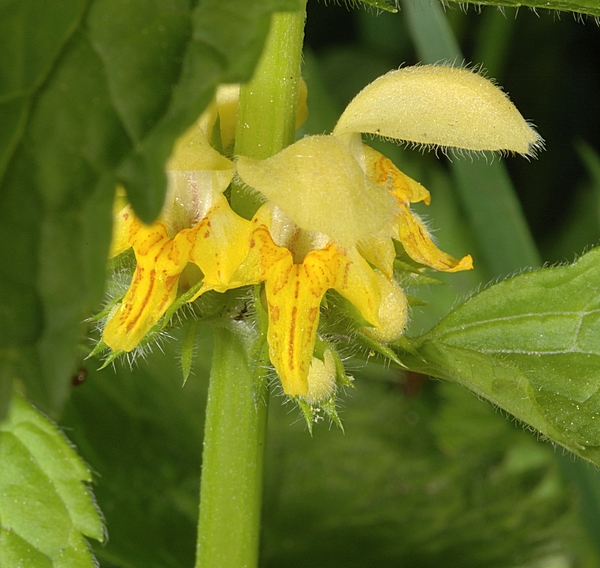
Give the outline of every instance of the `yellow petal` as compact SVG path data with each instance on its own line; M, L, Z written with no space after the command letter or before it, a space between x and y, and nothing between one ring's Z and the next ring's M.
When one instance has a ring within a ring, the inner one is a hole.
M168 236L164 223L158 222L150 226L140 224L130 237L136 256L137 265L132 282L121 304L104 329L103 338L105 343L114 350L132 351L146 334L159 320L176 297L178 278L188 262L189 248L186 242L177 242Z
M473 269L472 258L468 255L459 260L443 252L436 247L432 240L428 230L419 218L410 211L409 207L405 204L400 204L401 210L397 226L397 234L396 238L401 242L407 254L415 261L440 271L451 272L455 272L463 270Z
M200 294L210 290L215 290L223 292L231 288L250 283L231 283L232 277L248 253L250 247L251 233L253 226L251 222L240 217L232 210L223 194L217 194L215 198L214 204L203 220L194 227L180 232L176 237L176 241L188 241L190 250L189 260L198 266L204 275L202 289L191 301L197 298Z
M331 246L325 249L309 253L302 264L294 264L290 254L267 268L265 287L269 315L268 340L270 351L270 358L282 382L284 392L291 396L299 395L306 396L308 392L308 383L307 378L312 360L319 317L320 303L325 292L334 285L343 257Z
M388 225L395 211L394 202L389 193L368 179L346 146L333 136L311 136L298 141L267 160L256 160L241 156L237 162L238 172L243 181L261 193L282 210L302 229L323 233L342 246L352 246L360 239L377 231Z
M226 150L232 145L234 141L237 118L237 113L239 100L240 88L240 84L227 84L218 86L216 93L216 100L219 116L219 120L221 137L222 149Z
M291 256L291 252L284 247L278 245L274 242L269 230L270 218L270 205L265 203L257 212L252 220L252 231L248 253L232 277L230 283L231 288L257 284L265 280L269 267Z
M508 151L532 156L543 144L542 139L524 119L502 90L476 72L445 66L427 65L398 69L380 77L363 89L350 103L340 118L333 133L339 135L360 132L426 145L460 148L477 151Z
M406 326L408 318L408 304L405 293L399 285L392 279L388 279L382 273L375 271L375 276L378 282L380 300L379 302L378 325L373 327L364 327L362 331L377 341L384 342L393 341L402 335Z
M302 264L295 264L291 252L286 248L275 244L268 230L271 214L271 207L267 205L258 210L252 222L254 228L248 254L232 278L232 285L255 284L264 280L269 322L267 335L270 359L282 382L284 392L291 396L306 396L308 392L308 376L311 366L319 317L320 304L325 291L334 286L347 261L338 251L334 245L308 253Z
M422 185L405 174L396 167L390 159L370 147L366 145L362 145L362 149L365 159L365 169L368 176L376 183L384 187L393 194L401 201L414 203L423 201L428 206L431 200L429 191Z
M115 216L113 224L112 241L111 239L110 256L111 258L115 257L131 247L131 240L130 235L132 231L137 231L141 223L135 216L131 207L127 205L120 210Z
M193 171L198 170L229 170L234 166L228 159L211 147L210 140L216 112L215 105L211 105L187 131L176 141L171 157L167 164L167 170Z
M393 277L394 263L396 256L396 250L388 232L383 231L375 235L362 240L357 244L357 248L361 256L374 266L384 273L386 277L390 279Z
M388 280L381 272L372 269L355 248L347 250L346 254L347 264L343 273L341 271L334 288L358 309L362 316L379 331L379 337L383 340L388 341L401 335L407 321L407 307L405 295L401 288L393 281Z
M165 204L160 219L164 221L172 236L183 230L192 227L205 217L215 201L228 186L233 176L234 168L231 162L231 168L223 170L167 171L168 186Z

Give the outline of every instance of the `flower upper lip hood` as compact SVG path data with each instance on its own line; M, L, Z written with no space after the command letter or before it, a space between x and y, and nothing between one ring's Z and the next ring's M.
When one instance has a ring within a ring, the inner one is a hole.
M408 316L407 297L394 278L395 241L401 243L407 254L420 264L448 273L473 268L470 255L457 259L438 249L420 218L409 209L412 202L430 203L430 193L377 151L362 143L361 133L375 134L416 144L532 154L543 142L499 88L472 71L441 66L419 66L390 72L363 89L346 108L331 135L307 136L263 161L240 155L234 164L209 145L219 106L218 99L180 140L169 163L169 201L160 220L148 227L139 222L128 207L117 216L113 249L115 253L133 246L137 265L130 288L119 306L114 309L104 330L104 342L114 350L132 351L177 298L181 275L189 262L200 268L200 280L188 302L210 290L221 292L238 287L264 283L264 297L268 315L267 337L270 359L280 378L286 395L300 395L312 404L327 393L335 392L336 363L333 348L322 349L319 358L315 354L322 298L332 288L355 307L361 333L380 343L396 340L404 331ZM242 218L232 210L224 193L236 170L240 180L268 200L250 220ZM222 97L231 112L231 87ZM233 137L228 126L223 140ZM233 124L226 115L220 123Z
M391 222L397 211L396 201L389 192L381 191L381 187L368 177L345 145L336 136L312 136L302 139L267 160L255 160L241 155L237 162L237 171L242 180L287 213L301 229L323 233L342 246L353 246L357 241L382 229Z
M361 132L426 146L451 147L475 151L513 152L528 156L534 156L537 150L543 148L543 139L522 116L503 91L477 72L466 69L440 65L422 65L391 71L372 82L359 93L345 109L332 133L339 136Z

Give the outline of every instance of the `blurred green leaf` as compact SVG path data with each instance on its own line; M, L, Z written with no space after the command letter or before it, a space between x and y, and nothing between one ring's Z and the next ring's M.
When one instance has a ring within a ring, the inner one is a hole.
M561 262L566 260L570 261L580 252L589 248L591 244L598 244L600 237L600 178L596 182L590 169L591 183L584 183L574 195L573 202L563 224L557 228L558 230L551 232L545 243L545 257Z
M20 396L14 395L8 419L0 425L0 532L0 566L11 567L94 567L95 564L84 536L101 541L105 538L103 525L89 490L82 482L92 482L91 474L67 441L55 427Z
M544 269L520 275L495 285L469 299L426 334L409 343L413 353L401 359L412 369L461 383L580 456L600 464L600 343L600 247L587 253L571 265Z
M343 418L345 434L336 428L316 424L310 437L302 421L290 426L296 417L287 408L273 403L269 421L269 441L266 470L262 567L294 567L317 566L325 568L362 568L366 566L392 566L454 568L497 568L533 566L547 556L564 554L565 543L579 533L569 513L573 504L562 486L551 448L538 445L533 437L519 430L466 391L449 384L438 385L426 381L419 395L402 396L399 382L392 383L388 382L356 381L356 392L344 403Z
M0 7L0 51L4 55L0 64L0 122L3 126L0 130L0 179L22 133L28 116L33 96L47 77L66 43L70 38L81 21L87 4L82 0L61 4L54 3L36 4L14 0L6 0Z
M0 45L3 55L0 64L0 309L3 324L0 329L1 389L5 392L13 379L23 381L29 397L44 409L56 412L67 397L69 380L76 367L77 344L82 320L94 309L101 297L111 229L112 200L116 183L123 183L139 216L148 221L157 215L163 200L165 185L164 165L174 140L206 107L218 83L248 80L259 56L272 11L297 9L298 0L206 0L195 5L188 0L154 0L73 2L42 6L29 0L4 2L0 9Z
M593 207L593 212L595 215L595 230L600 226L600 155L589 145L582 141L577 145L577 149L581 158L584 162L593 184L593 203L595 207Z

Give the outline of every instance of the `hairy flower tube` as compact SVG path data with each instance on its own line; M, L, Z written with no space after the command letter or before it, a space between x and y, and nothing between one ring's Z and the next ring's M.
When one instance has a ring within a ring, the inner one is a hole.
M334 393L337 372L334 354L330 348L315 352L322 300L329 289L335 291L354 307L361 320L361 332L378 342L392 342L403 334L409 315L406 295L394 278L395 240L416 263L441 271L453 272L472 268L471 256L455 259L437 248L424 224L410 208L412 203L430 201L429 191L397 169L389 159L361 142L361 132L422 145L533 154L542 141L498 87L472 71L442 66L423 66L400 69L382 76L358 94L343 113L332 134L304 137L268 159L257 160L241 155L234 164L209 145L218 105L211 107L177 144L169 165L169 191L161 219L150 226L143 225L128 207L118 212L112 254L133 247L137 265L128 292L110 315L103 334L104 343L115 351L132 351L184 290L182 275L190 264L197 267L199 286L187 300L192 302L209 290L221 291L263 283L268 323L267 337L270 359L288 396L301 396L310 404L317 404ZM223 192L235 175L265 201L251 219L243 219L232 210Z

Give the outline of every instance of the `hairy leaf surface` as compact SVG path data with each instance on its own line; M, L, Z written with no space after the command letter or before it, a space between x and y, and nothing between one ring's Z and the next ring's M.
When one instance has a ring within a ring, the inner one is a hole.
M84 482L91 482L91 473L56 427L21 397L14 395L8 419L0 425L0 540L0 566L62 567L75 566L83 568L96 566L84 537L90 537L100 541L104 540L103 525L90 493Z
M600 464L600 248L595 248L570 265L547 268L523 274L499 283L472 297L452 312L428 333L411 341L408 348L415 351L402 360L412 368L461 383L575 453L595 463Z

